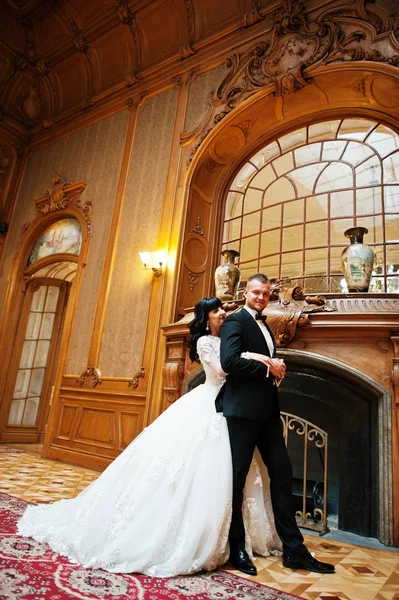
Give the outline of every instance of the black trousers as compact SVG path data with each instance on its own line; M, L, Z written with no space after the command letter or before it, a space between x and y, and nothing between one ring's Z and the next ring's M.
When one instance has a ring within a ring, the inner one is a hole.
M232 454L233 470L233 495L232 518L229 536L230 548L232 552L245 549L245 532L242 513L243 491L255 448L257 447L268 470L270 481L271 498L277 532L283 544L283 554L288 557L304 553L303 537L296 523L294 506L292 498L292 467L285 444L279 415L272 415L268 421L257 421L244 419L236 417L226 417L228 426Z

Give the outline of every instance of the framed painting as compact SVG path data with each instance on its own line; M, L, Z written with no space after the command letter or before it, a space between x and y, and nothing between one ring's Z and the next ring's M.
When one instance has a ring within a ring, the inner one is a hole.
M41 259L48 256L64 253L79 255L82 241L82 234L78 220L74 218L66 218L55 222L44 231L33 247L28 260L27 267Z

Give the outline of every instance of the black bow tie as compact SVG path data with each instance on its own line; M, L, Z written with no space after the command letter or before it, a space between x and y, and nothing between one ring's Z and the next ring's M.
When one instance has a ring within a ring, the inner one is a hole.
M267 316L265 315L263 315L257 312L255 318L258 321L262 321L264 325L266 324Z

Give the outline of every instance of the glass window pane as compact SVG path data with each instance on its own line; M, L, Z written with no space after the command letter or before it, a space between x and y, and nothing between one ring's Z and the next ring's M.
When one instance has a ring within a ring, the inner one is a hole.
M279 255L270 256L266 257L260 259L260 264L259 271L267 275L269 279L278 279L279 265L280 259Z
M280 204L263 210L262 221L262 228L263 230L281 226L281 214L282 212Z
M261 257L269 254L273 254L279 251L280 247L280 236L281 230L278 229L270 231L261 234Z
M259 248L259 235L258 235L242 239L241 244L241 253L240 260L244 262L245 261L253 260L258 258Z
M386 212L399 212L399 186L384 186L384 203Z
M364 140L368 132L376 125L375 122L362 119L345 119L341 125L337 137L339 138L344 137L348 139L360 140Z
M357 226L365 227L368 229L368 233L364 237L364 243L368 244L369 243L383 242L382 215L376 215L378 216L364 217L357 217Z
M28 395L30 397L36 396L40 396L45 372L45 368L36 368L38 369L33 369L29 386Z
M11 404L8 421L8 425L20 425L22 422L22 418L24 410L25 404L25 400L13 400Z
M265 193L264 198L264 207L274 204L288 200L295 199L296 195L295 190L291 182L286 178L284 177L277 180L269 187Z
M26 397L30 378L31 370L19 370L17 374L16 382L15 384L13 396L14 399L18 399Z
M394 245L387 245L386 249L387 261L387 272L394 273L398 272L399 266L399 243Z
M305 203L304 199L300 199L302 200L297 200L293 202L288 202L283 205L283 224L285 225L297 223L303 223L304 219L304 203Z
M246 163L241 169L235 178L231 187L232 190L244 191L249 182L252 177L258 170L250 163Z
M289 174L289 178L294 182L297 191L296 196L300 197L307 196L313 193L315 183L319 174L325 167L325 163L319 163L298 168Z
M328 271L327 266L327 248L320 248L322 249L308 250L305 251L305 275L314 275L312 274L326 275Z
M336 141L326 142L323 143L322 160L325 161L335 161L339 160L344 151L348 144L348 142L344 141L338 141L334 140Z
M345 238L344 233L346 230L354 226L354 219L338 219L330 221L330 244L341 244L349 241Z
M50 341L44 340L40 340L37 345L36 355L35 356L34 367L45 367L47 363L48 354L50 345Z
M331 247L330 250L330 273L342 273L341 258L342 252L344 251L345 247Z
M384 257L384 246L382 245L377 245L372 247L375 257L373 267L373 274L376 275L380 275L384 273L385 272Z
M222 246L222 252L225 250L235 250L239 252L240 252L240 242L238 239L237 241L225 243Z
M294 252L283 254L282 258L281 277L284 278L301 277L303 274L303 251L299 252Z
M257 190L251 189L253 188L248 188L245 195L244 204L244 214L255 210L259 210L261 208L263 191Z
M308 131L308 141L329 140L335 139L337 130L341 120L337 120L333 121L328 121L316 124L309 126Z
M280 149L276 141L268 145L253 156L250 160L258 169L260 169L274 158L280 155Z
M399 148L399 138L396 133L387 127L383 125L379 125L370 135L367 139L367 143L375 149L382 158Z
M360 165L356 169L356 187L367 187L373 185L379 184L381 181L381 173L380 162L377 157L374 156L369 159Z
M352 188L354 185L354 179L351 167L342 163L336 162L331 162L321 174L316 187L317 192L329 191L348 188Z
M244 198L243 194L236 192L229 192L227 196L225 211L225 219L233 218L241 215L242 213L243 198Z
M44 310L47 312L55 312L57 305L59 294L59 287L53 286L49 286Z
M251 187L258 188L263 190L271 184L276 178L276 176L271 166L272 165L268 165L263 167L261 171L252 179L251 183Z
M374 155L373 150L369 147L356 141L352 141L347 146L341 160L355 166L369 158Z
M394 276L392 277L388 277L387 280L387 292L390 293L398 293L399 291L399 278L398 276Z
M260 211L255 213L250 214L243 217L243 221L242 236L252 235L260 231Z
M25 339L29 339L34 340L38 338L39 332L40 327L42 319L42 313L37 313L31 312L29 316L28 323L25 336Z
M323 219L328 217L328 198L327 194L324 194L316 196L310 197L306 199L306 220L309 221L314 220Z
M227 242L227 241L239 238L241 233L241 218L225 222L224 229L223 238L223 242Z
M399 152L395 152L394 154L387 157L383 162L384 179L384 183L399 183Z
M29 398L26 403L26 406L22 422L22 425L31 426L35 425L36 421L37 415L40 399L40 397L33 398Z
M382 293L385 291L384 288L384 281L383 277L378 277L372 276L370 281L369 288L369 292L374 293Z
M283 152L299 146L303 146L307 142L306 135L307 133L305 128L300 129L280 137L279 140L280 145Z
M354 213L354 201L353 203L354 195L353 190L344 190L346 191L335 192L331 193L330 198L330 214L331 218L343 216L352 216Z
M390 214L385 216L385 237L386 235L385 241L390 242L395 241L399 241L399 215L392 215Z
M280 176L294 169L294 165L292 153L290 152L285 154L278 158L273 161L273 165L275 169L278 176Z
M328 243L328 221L319 221L321 222L308 223L306 226L306 238L305 243L306 247L318 246L322 246Z
M28 368L32 367L37 341L25 341L23 347L19 367L21 369Z
M294 153L295 157L295 162L297 167L320 161L321 151L321 143L315 143L296 149Z
M51 336L54 322L55 314L53 313L44 313L39 336L40 339L51 339Z
M40 312L43 310L45 299L46 298L47 286L41 286L40 288L33 293L32 298L31 311Z
M258 260L242 264L239 265L241 273L241 277L240 288L244 287L249 277L254 274L258 272Z
M283 236L282 251L285 252L291 250L298 249L303 247L303 225L288 227L283 229Z
M376 213L381 212L381 187L374 187L372 188L365 188L356 190L356 214L359 215L365 214Z

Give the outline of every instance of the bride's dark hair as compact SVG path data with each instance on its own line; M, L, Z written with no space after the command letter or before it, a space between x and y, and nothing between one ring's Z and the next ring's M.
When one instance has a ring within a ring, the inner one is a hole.
M190 330L191 336L188 345L190 350L189 354L191 361L199 361L197 350L197 342L200 337L209 334L209 330L207 330L208 315L211 311L223 306L222 303L217 297L207 297L202 299L195 305L194 312L194 319L190 326Z

